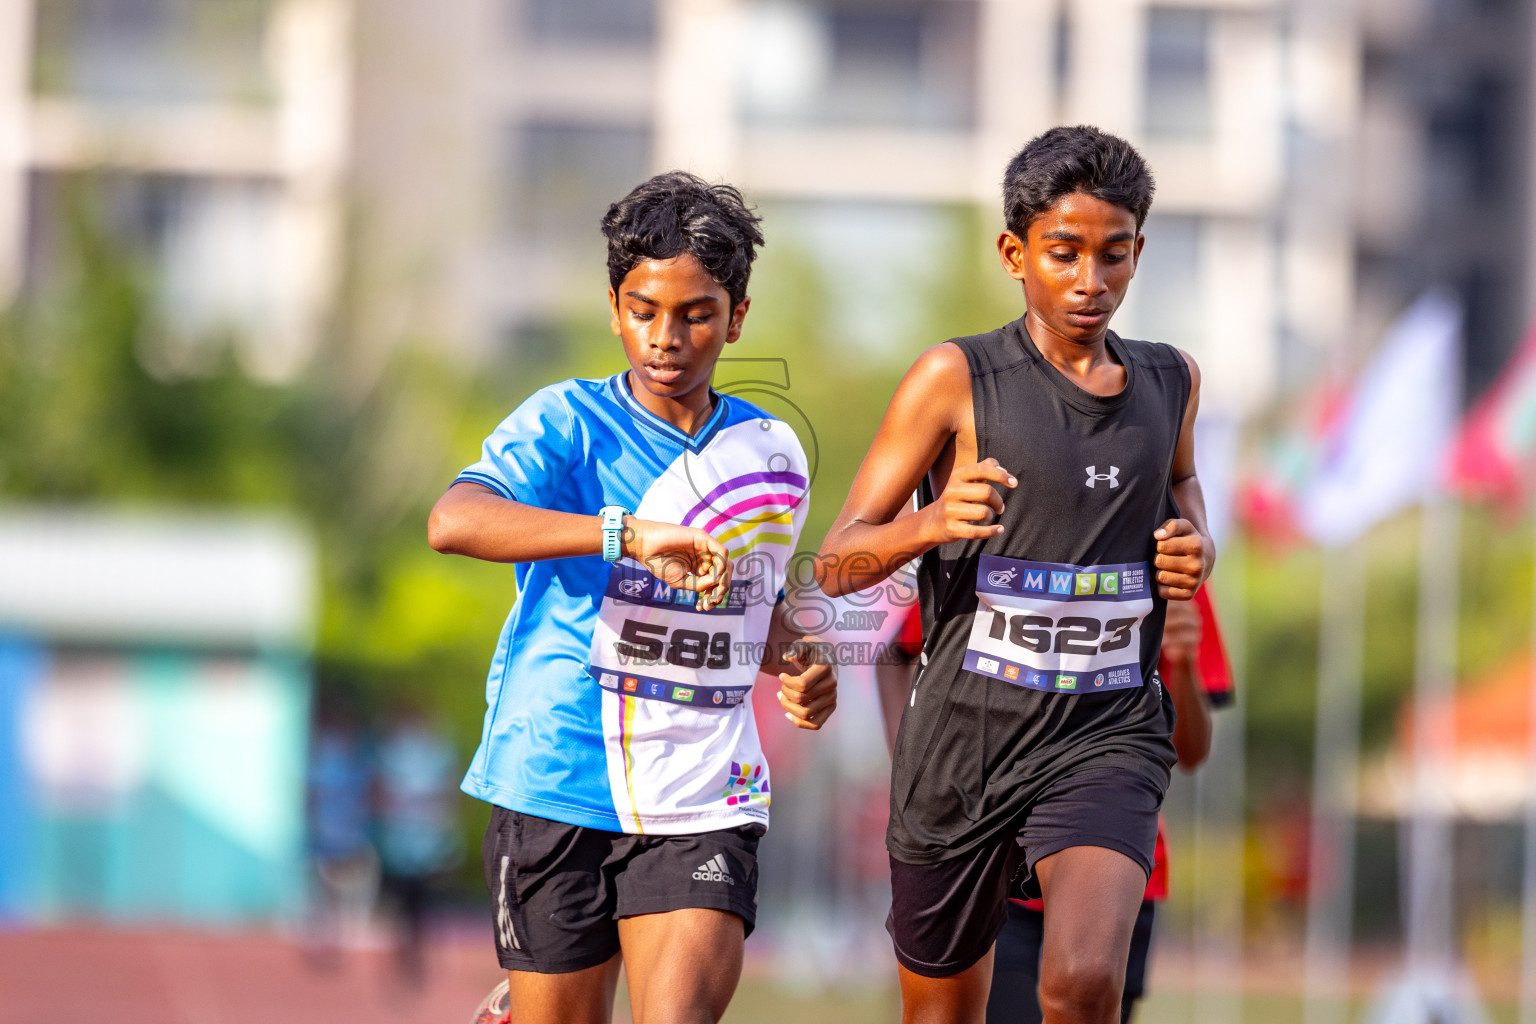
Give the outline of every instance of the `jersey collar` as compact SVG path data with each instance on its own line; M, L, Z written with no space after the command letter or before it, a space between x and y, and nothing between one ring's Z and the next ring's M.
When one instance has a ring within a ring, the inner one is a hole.
M695 453L703 449L719 430L724 421L726 410L726 397L711 389L711 394L715 401L714 411L697 434L691 435L653 413L633 398L625 379L626 373L620 372L609 379L610 389L617 401L637 420L665 438Z

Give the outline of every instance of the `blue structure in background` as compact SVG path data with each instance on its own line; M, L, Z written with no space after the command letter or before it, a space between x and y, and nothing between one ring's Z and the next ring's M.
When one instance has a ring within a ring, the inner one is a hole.
M119 522L99 516L73 520L0 514L0 630L0 711L0 927L83 919L221 926L295 917L304 899L305 769L311 685L307 658L310 554L302 535L266 524L225 521Z
M24 771L21 744L21 714L30 694L45 670L45 657L36 645L15 637L0 637L0 927L16 923L28 917L35 883L35 816L29 782Z

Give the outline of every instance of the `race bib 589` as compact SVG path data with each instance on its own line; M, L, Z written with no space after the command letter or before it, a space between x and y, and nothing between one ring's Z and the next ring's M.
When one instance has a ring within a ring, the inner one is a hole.
M703 708L732 708L747 699L756 674L756 666L739 667L732 658L745 639L745 620L754 582L735 580L725 604L706 612L697 610L697 593L675 589L640 568L622 563L613 566L592 639L589 672L602 688L623 694Z
M1028 561L980 555L976 586L978 604L963 664L965 669L1018 685L1044 691L1078 693L1142 685L1140 660L1142 624L1153 607L1152 573L1148 562L1083 566Z

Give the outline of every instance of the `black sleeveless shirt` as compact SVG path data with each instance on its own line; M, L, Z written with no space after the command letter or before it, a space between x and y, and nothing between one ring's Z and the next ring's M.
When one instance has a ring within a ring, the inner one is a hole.
M903 863L930 863L959 855L1002 833L1012 834L1044 786L1083 767L1118 768L1149 776L1163 790L1175 757L1170 738L1174 713L1155 674L1166 607L1153 580L1154 530L1178 513L1170 488L1174 454L1192 386L1188 366L1176 348L1106 335L1109 352L1126 370L1126 386L1113 396L1096 396L1076 386L1039 353L1020 320L987 334L953 339L970 364L978 460L994 458L1019 481L1016 488L1003 490L1002 536L944 544L921 557L919 583L925 646L895 746L887 847ZM1052 660L1088 668L1031 670ZM933 500L925 479L921 499Z

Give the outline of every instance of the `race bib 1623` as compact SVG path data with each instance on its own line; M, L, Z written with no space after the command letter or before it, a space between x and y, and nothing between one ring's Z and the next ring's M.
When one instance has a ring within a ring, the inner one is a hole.
M978 604L963 664L965 669L1039 691L1077 693L1138 686L1143 682L1140 668L1141 628L1153 607L1152 572L1148 562L1083 566L1026 561L982 554L979 561L976 589Z

